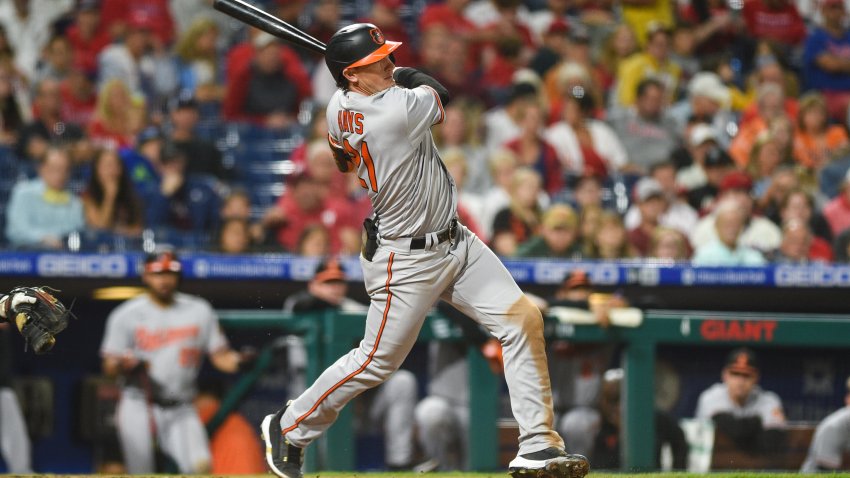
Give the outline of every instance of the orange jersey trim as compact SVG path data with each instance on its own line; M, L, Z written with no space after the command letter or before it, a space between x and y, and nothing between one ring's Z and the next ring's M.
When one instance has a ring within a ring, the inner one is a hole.
M327 136L329 143L333 146L342 149L342 145L338 142L335 139L329 132Z
M426 88L429 89L434 96L436 100L440 113L440 119L434 125L440 124L444 121L445 117L445 111L439 96L435 90L431 87L427 85L422 85Z
M357 375L363 372L371 362L378 348L387 320L393 295L390 289L390 282L392 278L392 272L391 268L393 263L395 253L391 251L388 262L387 271L388 276L386 281L385 288L388 294L387 301L383 315L381 325L377 334L375 343L366 360L360 368L346 376L321 395L314 405L304 414L296 419L295 423L280 432L284 435L298 427L301 422L312 414L318 407L329 395Z

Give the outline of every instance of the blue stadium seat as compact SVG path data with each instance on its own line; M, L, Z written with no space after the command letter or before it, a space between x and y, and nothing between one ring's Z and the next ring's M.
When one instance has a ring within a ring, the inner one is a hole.
M252 205L257 209L263 210L275 204L278 199L285 191L285 186L282 182L275 184L269 184L257 186L250 189Z

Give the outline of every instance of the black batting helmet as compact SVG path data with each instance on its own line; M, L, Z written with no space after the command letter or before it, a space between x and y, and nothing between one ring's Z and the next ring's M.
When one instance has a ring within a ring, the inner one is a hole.
M346 83L341 73L347 68L367 65L378 61L388 56L403 43L399 42L387 41L379 28L373 24L367 23L357 23L345 27L336 32L327 43L325 55L326 64L333 77L339 86L344 86Z
M180 274L182 271L182 266L175 253L171 250L165 250L148 254L145 258L144 265L144 272L149 273L165 273L170 272Z

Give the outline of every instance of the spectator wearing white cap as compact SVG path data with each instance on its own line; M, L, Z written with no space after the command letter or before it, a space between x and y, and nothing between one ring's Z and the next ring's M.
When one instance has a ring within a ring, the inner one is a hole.
M659 219L659 225L665 227L674 229L686 235L690 233L696 225L699 219L697 212L686 202L684 193L676 182L676 168L672 162L667 161L654 166L650 169L649 177L658 183L662 190L666 201L666 207ZM624 221L627 229L635 229L642 221L640 208L633 204L627 212Z
M678 131L686 132L688 124L705 123L715 128L716 134L716 139L720 145L727 148L735 131L726 127L735 124L735 117L731 110L731 96L729 88L725 85L719 75L713 72L703 71L693 76L688 84L688 97L669 108L668 115L678 124Z
M708 181L705 169L705 161L709 151L716 149L720 149L718 145L718 133L716 129L707 123L698 123L691 126L688 131L687 138L687 152L690 157L691 161L690 165L679 170L676 179L677 183L683 188L688 191L696 189L705 185Z

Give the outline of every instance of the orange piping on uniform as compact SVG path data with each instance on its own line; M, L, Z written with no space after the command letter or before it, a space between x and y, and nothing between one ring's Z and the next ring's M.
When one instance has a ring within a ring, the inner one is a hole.
M387 270L388 277L386 281L385 289L388 295L386 304L380 328L377 334L375 343L366 360L360 368L345 377L326 391L308 411L297 419L293 425L282 430L282 436L296 428L299 424L316 410L323 400L327 398L330 394L340 387L352 378L362 372L371 362L378 348L387 319L391 304L392 294L390 287L390 282L392 277L392 273L391 269L395 253L394 252L389 255Z

